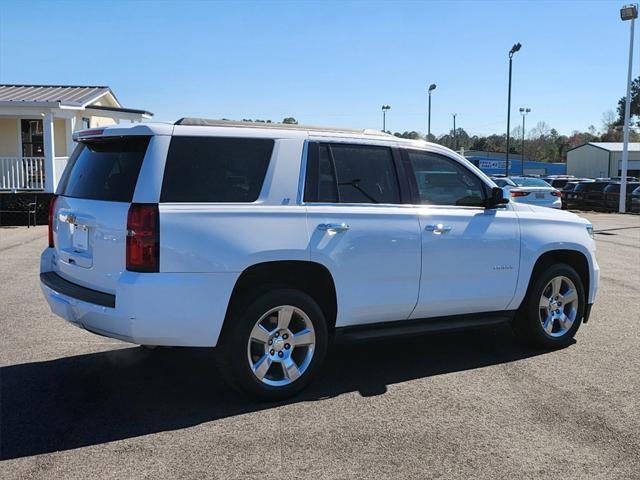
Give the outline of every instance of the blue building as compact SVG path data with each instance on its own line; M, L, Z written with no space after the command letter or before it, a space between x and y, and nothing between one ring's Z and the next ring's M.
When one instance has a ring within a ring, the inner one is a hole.
M524 163L520 155L510 155L509 160L509 176L515 176L525 174L545 176L546 175L565 175L567 170L566 163L555 163L532 161L525 158ZM465 151L464 156L475 165L488 175L505 174L506 162L505 153L474 151Z

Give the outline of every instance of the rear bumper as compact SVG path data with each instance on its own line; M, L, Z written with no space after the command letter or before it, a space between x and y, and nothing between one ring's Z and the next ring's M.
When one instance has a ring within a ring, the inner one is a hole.
M97 334L137 344L184 346L216 346L226 313L227 305L237 278L238 273L148 273L122 272L118 281L115 295L110 295L80 286L66 280L47 269L47 256L51 256L50 249L43 251L41 262L41 289L53 313L75 325ZM105 305L112 296L112 306Z

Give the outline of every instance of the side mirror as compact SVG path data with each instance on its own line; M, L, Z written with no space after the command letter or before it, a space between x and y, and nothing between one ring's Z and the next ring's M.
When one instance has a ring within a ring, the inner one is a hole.
M490 196L486 202L486 208L495 208L501 205L504 205L510 202L508 196L505 196L506 192L500 187L494 187L491 189Z

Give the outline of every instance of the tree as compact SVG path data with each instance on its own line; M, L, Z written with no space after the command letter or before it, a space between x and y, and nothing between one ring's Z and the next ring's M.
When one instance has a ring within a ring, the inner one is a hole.
M631 90L630 117L630 125L640 127L640 75L632 81ZM626 99L626 95L618 101L617 112L617 118L614 123L617 126L624 126L624 115ZM634 117L636 117L634 124Z
M293 117L287 117L282 120L283 125L284 124L292 124L297 125L298 123L298 121Z
M420 140L424 139L423 135L415 131L406 131L402 133L396 132L393 135L400 138L411 139L416 140ZM386 132L389 133L391 132Z

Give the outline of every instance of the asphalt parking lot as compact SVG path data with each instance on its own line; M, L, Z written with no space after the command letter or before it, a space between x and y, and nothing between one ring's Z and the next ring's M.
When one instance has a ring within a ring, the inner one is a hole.
M552 352L534 350L516 344L508 328L335 348L319 379L301 397L277 404L251 404L225 388L212 364L212 353L197 349L163 349L153 351L92 335L69 325L51 314L38 288L39 255L46 243L46 227L0 229L0 478L260 478L507 478L640 478L640 216L587 213L597 231L598 257L601 268L601 288L589 323L581 328L572 347Z

